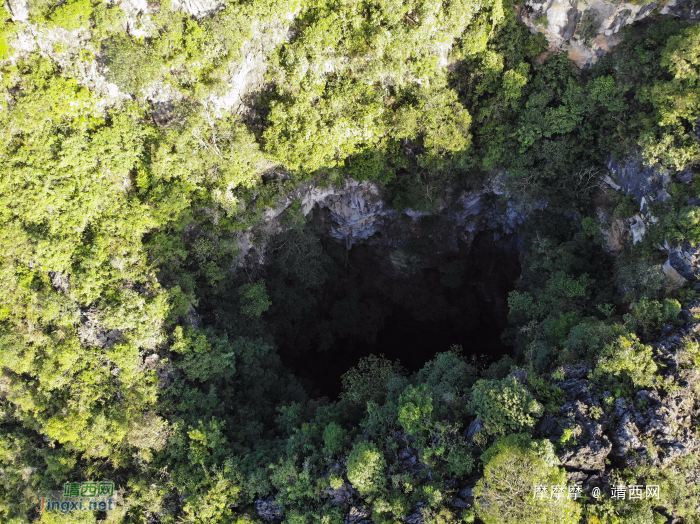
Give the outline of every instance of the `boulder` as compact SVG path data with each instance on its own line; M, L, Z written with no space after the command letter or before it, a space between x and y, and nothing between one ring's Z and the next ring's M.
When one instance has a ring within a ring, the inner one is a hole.
M471 422L464 435L465 439L469 442L473 442L473 441L476 436L484 427L483 422L478 418Z
M602 436L597 439L592 439L584 444L573 448L564 450L559 456L562 465L580 470L601 470L605 469L605 461L612 449L612 445L606 436Z
M358 506L354 506L350 508L345 520L345 524L371 524L372 522L370 518L371 516L371 511L367 508L362 507Z
M587 389L587 394L582 396L588 403L577 400L567 403L560 408L560 413L565 414L568 418L561 422L561 426L573 429L578 433L576 437L577 445L565 449L559 453L559 459L564 467L588 471L605 469L605 460L611 451L612 445L609 439L604 433L606 418L602 415L598 421L590 417L590 407L598 404L590 396Z
M332 502L339 505L348 504L355 500L360 494L348 483L344 483L342 486L337 489L333 489L332 487L328 487L328 493L332 498Z
M682 277L687 280L696 280L700 272L700 247L693 247L690 243L686 242L674 248L669 253L667 263Z
M79 337L82 343L87 346L94 346L102 348L109 348L122 339L122 332L116 329L106 329L99 321L99 310L93 306L82 310L81 320L81 324L78 328Z
M171 5L172 9L187 13L194 18L200 20L205 17L224 9L225 3L218 0L171 0Z
M261 519L265 520L267 522L282 520L283 516L282 510L279 504L276 503L273 496L270 496L265 499L259 498L254 503L256 510Z
M648 204L657 200L666 201L669 197L666 189L671 181L671 175L669 171L658 164L650 166L646 165L640 156L631 156L617 162L610 157L607 161L607 166L613 174L615 179L625 194L634 196L640 204L640 211L646 214Z

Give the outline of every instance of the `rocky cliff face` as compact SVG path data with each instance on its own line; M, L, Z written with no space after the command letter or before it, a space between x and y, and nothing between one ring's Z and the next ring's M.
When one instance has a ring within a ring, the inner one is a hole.
M278 200L273 207L266 209L264 218L259 225L239 233L237 240L241 252L238 257L238 263L247 266L263 264L265 260L266 238L281 232L284 227L279 217L295 201L300 201L303 215L308 215L315 206L327 211L330 217L329 234L350 249L356 243L370 240L375 247L381 247L397 273L409 272L421 264L421 260L411 260L404 255L402 247L418 233L410 224L425 216L438 217L451 230L451 236L443 241L440 247L446 251L456 251L458 242L471 243L477 234L483 231L492 231L495 241L516 231L528 215L530 210L507 195L499 180L492 180L481 188L462 192L449 191L445 197L444 203L437 212L430 214L410 209L396 210L391 207L387 191L380 185L373 182L358 182L347 178L340 186L321 187L317 182L305 184Z
M688 1L678 0L647 2L613 2L605 0L590 0L586 2L579 2L575 0L527 0L521 12L522 19L530 28L533 33L539 31L545 34L549 43L549 51L568 51L571 59L580 67L586 67L594 63L609 49L623 40L619 32L624 27L647 17L654 13L692 18L698 18L698 9Z
M675 173L658 164L647 166L639 155L632 154L619 162L609 158L606 165L611 172L603 178L603 185L610 189L634 197L639 206L639 212L627 220L613 217L602 207L598 207L598 215L604 225L603 231L609 252L616 253L620 252L625 242L630 240L634 243L641 241L649 225L655 223L657 219L650 213L650 205L655 202L665 202L671 198L667 190L674 180L683 184L691 184L694 179L693 172L689 169ZM674 284L681 284L687 281L696 281L700 276L700 246L692 246L689 242L676 246L665 244L657 248L668 253L668 257L662 269ZM700 206L700 200L692 197L684 205L691 207Z

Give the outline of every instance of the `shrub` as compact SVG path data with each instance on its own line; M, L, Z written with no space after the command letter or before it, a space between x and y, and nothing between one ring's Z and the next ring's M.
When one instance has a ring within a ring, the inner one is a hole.
M404 390L399 399L398 419L403 428L409 433L415 434L429 426L433 410L433 400L426 383L416 387L410 385Z
M512 376L501 380L479 380L473 388L472 397L468 405L468 409L475 413L484 423L486 430L493 435L502 435L530 430L534 425L537 417L543 413L543 406L539 404L531 393Z
M655 330L659 329L668 323L674 322L677 318L682 308L678 301L671 299L664 299L663 303L653 300L643 299L633 305L635 324L641 329L644 334L649 334Z
M474 467L474 459L468 449L464 447L456 445L452 445L449 450L446 457L447 469L449 473L458 477L463 477L471 473Z
M271 304L266 292L264 280L253 284L246 284L240 287L238 291L241 298L241 305L240 309L241 313L249 317L260 317L262 313L268 310Z
M574 500L563 497L559 499L535 498L533 490L536 485L566 485L566 473L555 466L556 459L551 443L547 441L532 442L527 435L511 435L493 445L484 455L485 460L484 475L478 482L474 491L477 514L485 524L576 524L580 516L580 508Z
M615 390L619 390L618 394L630 390L631 386L638 388L649 387L654 384L657 367L652 358L652 347L641 343L635 334L630 334L626 336L619 336L617 340L605 347L593 373L593 379Z
M453 398L461 394L465 388L471 387L476 380L477 372L476 368L464 362L456 351L451 351L438 354L434 359L424 365L418 374L418 381L427 383L431 388L434 394L434 398L439 401L446 401ZM462 349L458 347L454 349Z
M386 482L383 470L386 466L386 462L381 451L377 449L376 444L369 442L361 442L354 447L348 458L347 464L348 478L355 488L364 496L370 496L374 494L382 488Z
M401 368L398 363L392 362L381 356L370 355L359 362L357 366L351 369L342 376L343 391L342 397L356 404L363 405L370 401L377 403L383 402L387 392L387 384L392 377L401 373Z
M344 444L347 432L335 422L330 422L323 431L323 439L325 448L331 455L341 451Z
M74 30L88 24L93 8L90 0L71 0L58 7L52 12L50 19L56 24L70 30Z

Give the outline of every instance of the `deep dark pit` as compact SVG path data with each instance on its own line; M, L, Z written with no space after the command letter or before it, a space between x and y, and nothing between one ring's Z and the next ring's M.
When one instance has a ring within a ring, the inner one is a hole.
M494 362L512 350L499 338L507 323L507 297L520 273L518 235L510 235L495 241L493 232L487 231L477 235L471 244L459 243L457 252L440 253L440 235L424 236L407 243L402 251L418 257L426 267L397 275L388 258L397 255L378 234L348 250L317 228L323 252L315 258L323 258L326 277L322 285L310 288L301 286L273 262L268 269L268 278L278 295L271 297L275 306L268 316L281 360L302 381L313 396L337 397L341 390L341 376L362 358L371 354L383 354L391 360L398 360L410 372L417 371L437 353L447 351L454 345L462 346L464 355L478 357L482 363Z

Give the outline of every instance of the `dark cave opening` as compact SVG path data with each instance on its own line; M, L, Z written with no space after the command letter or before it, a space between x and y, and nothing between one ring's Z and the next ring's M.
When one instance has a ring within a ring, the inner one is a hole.
M378 234L348 250L336 240L321 233L321 244L328 257L326 268L328 276L318 289L302 289L288 283L284 295L272 300L281 305L267 317L274 328L277 350L283 363L300 379L312 396L337 398L341 390L341 377L363 357L382 354L392 360L397 360L411 373L417 371L437 354L458 344L467 358L476 357L483 364L492 363L513 350L501 341L501 334L507 326L507 297L520 273L518 236L513 234L498 238L492 231L483 231L469 243L457 241L456 249L441 251L443 237L433 234L423 234L398 250ZM427 230L435 233L435 224L427 223ZM274 276L275 269L271 267L269 276Z

